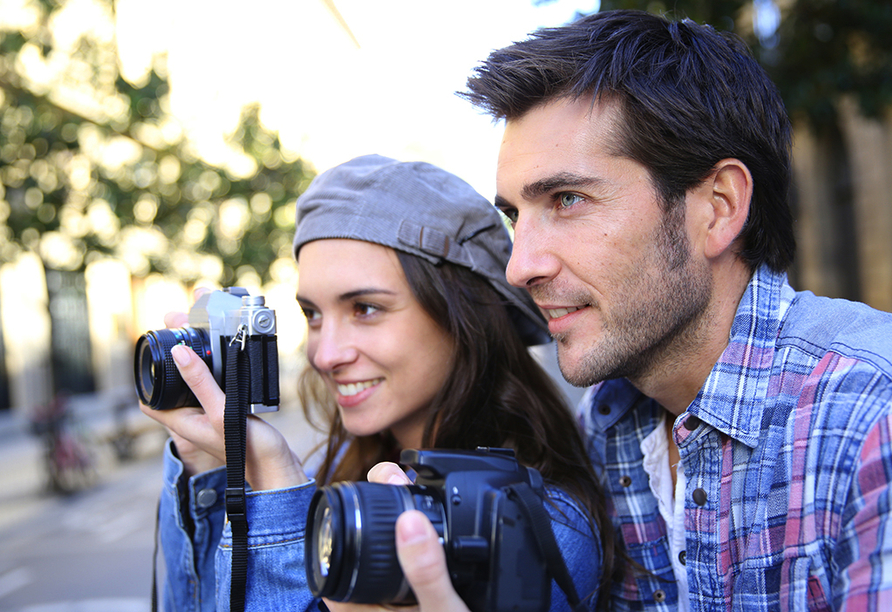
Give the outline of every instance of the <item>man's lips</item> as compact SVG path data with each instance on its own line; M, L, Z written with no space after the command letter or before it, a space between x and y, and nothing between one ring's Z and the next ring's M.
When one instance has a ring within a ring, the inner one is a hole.
M549 308L540 307L550 321L551 320L557 319L586 307L584 306L569 306L571 307Z

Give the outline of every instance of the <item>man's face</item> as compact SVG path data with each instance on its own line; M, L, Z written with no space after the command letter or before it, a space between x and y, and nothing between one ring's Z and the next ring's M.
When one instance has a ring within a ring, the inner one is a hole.
M515 245L507 270L508 282L528 289L548 321L550 331L557 341L559 362L563 375L571 383L583 387L603 380L624 376L633 380L654 375L682 354L708 304L713 284L704 259L691 256L683 206L664 216L648 171L639 162L609 154L617 132L614 126L619 113L614 105L587 99L553 101L507 123L500 152L497 176L497 205L514 223Z

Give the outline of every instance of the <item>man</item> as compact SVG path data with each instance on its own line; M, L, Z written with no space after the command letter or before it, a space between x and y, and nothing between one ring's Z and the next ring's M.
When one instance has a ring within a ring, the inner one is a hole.
M498 163L497 205L515 225L515 247L507 272L510 283L527 288L548 319L564 376L575 385L596 385L582 404L591 457L612 495L613 518L629 556L647 571L630 568L608 598L615 609L670 610L757 610L892 609L892 428L892 316L858 304L794 292L783 274L795 251L788 203L790 126L777 91L740 42L688 21L676 23L635 11L595 14L568 26L539 31L530 39L494 52L470 80L467 98L507 122ZM397 538L402 563L425 612L457 607L430 526L413 515L401 517ZM398 477L383 466L373 477L396 481Z

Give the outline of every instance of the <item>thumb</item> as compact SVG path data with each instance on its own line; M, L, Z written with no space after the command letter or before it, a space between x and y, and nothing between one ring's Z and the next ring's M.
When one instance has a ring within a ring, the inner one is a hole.
M420 610L424 612L468 612L468 608L453 588L447 568L444 550L437 534L429 520L419 511L412 510L402 513L396 522L396 536L397 554L404 573L417 598Z
M382 462L372 467L368 473L367 478L369 482L397 485L402 485L411 484L411 481L405 473L397 464L390 462Z
M201 405L209 414L219 411L218 417L222 418L222 410L225 403L225 393L221 390L209 369L202 359L191 349L183 345L176 345L171 348L170 353L184 382L189 386Z

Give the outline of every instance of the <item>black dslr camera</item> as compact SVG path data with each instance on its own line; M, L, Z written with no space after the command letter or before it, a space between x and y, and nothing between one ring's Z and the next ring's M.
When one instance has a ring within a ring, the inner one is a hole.
M135 346L134 370L136 390L141 401L151 408L161 410L198 405L196 398L180 375L170 354L171 348L179 343L188 346L205 361L221 388L225 389L225 364L228 351L244 348L247 353L250 373L249 406L250 413L277 412L279 403L278 362L275 313L267 307L263 296L250 296L244 288L232 287L206 294L199 298L189 312L188 327L150 331L141 336Z
M432 521L444 547L453 587L473 612L544 611L550 607L551 581L545 560L537 545L533 529L550 529L550 525L533 525L506 488L511 485L526 484L541 497L544 489L539 471L518 465L512 450L480 448L476 451L402 450L401 462L417 472L415 485L397 486L364 482L339 482L316 490L308 513L306 563L308 583L314 596L358 603L409 604L415 601L398 562L395 547L395 520L406 509L419 509Z

